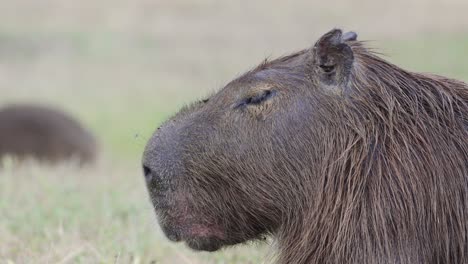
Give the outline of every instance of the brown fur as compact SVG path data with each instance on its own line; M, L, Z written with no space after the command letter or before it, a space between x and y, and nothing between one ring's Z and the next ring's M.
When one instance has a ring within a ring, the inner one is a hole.
M277 263L468 263L468 86L462 82L439 76L409 72L387 62L371 52L351 34L342 35L341 30L333 30L322 37L312 48L263 64L230 83L208 99L185 108L160 128L150 140L144 153L143 164L150 195L163 230L172 241L184 241L193 249L213 251L221 247L271 235L276 239L278 247Z
M96 153L96 141L93 135L79 124L79 122L70 116L60 111L43 106L33 105L11 105L0 109L0 160L5 156L11 156L16 159L33 158L42 161L53 162L57 162L73 158L82 164L91 162L95 159Z

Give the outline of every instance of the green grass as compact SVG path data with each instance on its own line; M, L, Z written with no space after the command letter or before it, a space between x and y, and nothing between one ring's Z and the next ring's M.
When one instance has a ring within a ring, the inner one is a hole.
M223 5L210 1L162 1L155 7L142 8L146 1L118 3L102 1L79 1L75 4L87 11L80 12L45 0L41 4L25 1L2 2L0 30L0 105L13 102L37 102L56 106L73 114L95 133L100 142L101 156L96 166L81 171L70 162L53 168L29 162L20 166L8 165L0 170L0 263L151 263L254 263L269 262L268 245L258 244L229 248L213 254L193 252L182 245L169 242L159 231L140 171L140 160L143 148L156 127L183 105L204 96L255 65L267 56L274 57L310 46L318 35L340 23L358 31L360 39L374 39L369 44L388 56L388 60L405 68L468 80L468 35L461 29L427 31L428 27L453 28L453 20L420 21L421 16L440 14L439 9L413 7L407 27L395 30L395 24L379 20L382 6L370 0L366 10L349 4L317 7L317 2L303 0L297 1L298 6L267 1L250 2L248 11L243 5ZM401 8L394 6L387 11L400 15ZM467 9L454 5L452 15ZM407 7L407 2L402 0L392 4ZM466 23L461 18L457 23Z

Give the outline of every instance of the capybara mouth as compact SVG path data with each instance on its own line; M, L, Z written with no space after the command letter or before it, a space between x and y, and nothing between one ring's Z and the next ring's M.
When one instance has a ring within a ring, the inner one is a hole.
M160 226L165 236L170 240L174 242L179 242L181 241L181 237L180 232L178 229L173 226L160 224Z
M197 224L193 224L186 226L177 226L172 223L168 223L165 225L161 225L163 231L166 237L170 240L174 242L184 242L191 248L195 250L204 251L215 251L222 247L226 243L222 242L225 240L225 234L220 228L212 226Z
M225 238L224 232L219 228L213 226L209 226L197 224L194 224L188 228L183 240L184 240L189 247L195 250L204 251L215 251L221 248L224 243L223 242Z
M198 238L193 238L186 240L186 242L187 246L194 250L201 251L206 251L211 252L219 250L223 245L222 241L212 237L200 237Z

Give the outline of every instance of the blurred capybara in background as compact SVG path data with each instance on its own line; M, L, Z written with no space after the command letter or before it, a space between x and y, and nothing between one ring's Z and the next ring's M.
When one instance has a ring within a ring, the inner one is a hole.
M61 111L44 106L37 105L19 104L17 105L10 105L0 109L0 159L9 156L21 160L27 158L31 158L52 163L72 159L77 160L81 165L93 162L96 157L97 147L95 137L75 119L69 115Z
M333 30L325 35L311 48L263 64L233 81L211 97L185 108L159 128L150 140L143 155L143 168L150 196L164 232L172 241L184 241L193 249L213 251L225 246L240 243L270 234L277 240L278 250L277 262L286 264L319 263L421 263L468 264L468 86L462 82L444 77L407 71L385 61L357 41L355 33Z

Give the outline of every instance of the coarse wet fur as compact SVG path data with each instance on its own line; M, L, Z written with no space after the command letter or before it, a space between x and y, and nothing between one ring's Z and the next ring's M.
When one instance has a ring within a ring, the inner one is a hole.
M276 263L468 263L468 86L463 82L435 75L410 72L383 60L356 39L356 34L335 29L322 36L313 47L276 60L268 61L231 82L212 96L183 109L160 127L149 141L143 156L143 167L150 196L163 231L172 241L185 241L192 249L213 251L222 247L272 235L278 244Z
M46 106L31 104L17 104L6 106L0 109L0 161L6 156L10 156L17 160L22 160L30 158L43 162L52 163L56 163L67 160L74 159L81 165L90 164L95 160L97 152L97 146L95 137L75 119L69 115L61 111Z

